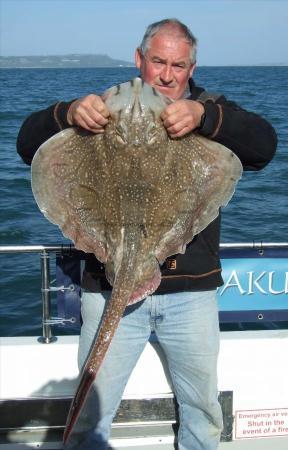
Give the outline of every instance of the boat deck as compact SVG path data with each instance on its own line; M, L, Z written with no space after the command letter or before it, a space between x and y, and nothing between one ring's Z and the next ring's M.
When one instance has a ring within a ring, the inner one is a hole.
M149 427L144 429L136 427L131 428L130 433L126 430L124 434L121 430L112 429L112 438L110 442L113 450L121 450L125 449L134 450L175 450L174 438L171 426L163 426L157 429ZM28 432L20 432L9 434L9 442L5 437L1 436L0 441L0 450L27 450L31 449L56 450L62 449L61 439L62 437L62 431L49 431L48 435L43 431ZM221 442L219 446L219 450L287 450L287 438L265 438L261 439L255 439L249 440L245 439L241 441Z
M77 358L78 336L61 336L52 344L42 344L34 337L0 338L0 450L61 449L61 442L67 410L77 382ZM219 361L219 386L225 426L219 450L288 450L288 433L281 437L274 436L238 439L245 424L240 427L234 419L239 411L264 411L268 409L280 415L287 410L288 389L287 380L287 358L288 330L222 332ZM123 396L122 405L113 425L111 444L113 449L146 450L174 450L177 418L172 391L163 366L155 347L156 343L150 343L145 349L130 379ZM144 367L149 367L144 380L142 375ZM19 367L21 367L21 377L19 377Z

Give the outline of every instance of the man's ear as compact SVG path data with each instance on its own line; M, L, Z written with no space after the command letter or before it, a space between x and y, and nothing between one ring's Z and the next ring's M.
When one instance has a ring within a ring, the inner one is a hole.
M196 62L193 64L192 64L191 68L190 66L189 78L191 78L193 74L196 67Z
M142 60L142 54L140 49L138 47L135 52L135 64L137 69L140 69Z

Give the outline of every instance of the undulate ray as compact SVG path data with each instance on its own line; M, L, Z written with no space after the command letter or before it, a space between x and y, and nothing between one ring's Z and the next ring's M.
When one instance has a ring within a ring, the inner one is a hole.
M97 135L75 128L66 129L52 137L39 148L32 162L32 189L39 208L48 219L60 227L64 235L74 241L76 248L92 253L105 265L107 279L113 286L112 294L98 333L81 374L81 379L70 410L64 435L64 442L67 441L127 304L138 301L155 291L161 280L159 266L168 256L185 252L186 244L219 215L219 208L228 202L242 173L242 167L238 158L226 147L192 133L180 139L170 139L160 119L160 113L171 101L143 82L140 77L106 90L103 98L112 115L103 135Z

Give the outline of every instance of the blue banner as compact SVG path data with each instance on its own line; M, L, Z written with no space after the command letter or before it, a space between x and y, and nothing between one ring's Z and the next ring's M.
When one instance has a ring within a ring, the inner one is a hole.
M277 256L274 250L274 257L262 257L258 254L249 255L238 252L237 257L230 257L227 255L221 260L224 285L219 288L217 292L220 314L220 320L231 321L237 317L232 313L238 311L237 320L241 320L241 315L244 322L249 316L249 312L255 312L249 320L258 319L266 319L270 316L273 320L288 320L288 257L284 257L280 252ZM267 312L272 313L272 316L267 314Z

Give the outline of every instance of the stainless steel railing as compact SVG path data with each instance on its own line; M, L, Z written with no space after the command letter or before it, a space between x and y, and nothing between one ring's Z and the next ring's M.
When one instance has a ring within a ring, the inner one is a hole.
M9 245L5 246L0 246L0 254L7 253L40 253L41 281L42 312L42 335L39 339L39 342L47 344L56 341L56 337L52 335L52 331L51 327L53 323L51 319L51 291L57 290L57 288L52 288L50 284L50 253L57 253L69 252L77 251L73 245ZM263 242L240 243L224 243L220 244L220 249L245 249L249 248L253 249L257 249L261 252L268 248L288 248L288 242L274 243L276 242Z
M41 281L42 312L42 336L38 340L42 343L48 344L57 341L56 337L52 335L52 326L53 322L51 319L51 291L56 289L50 287L50 253L65 252L72 252L76 249L71 245L10 245L6 246L0 246L0 253L40 253Z

